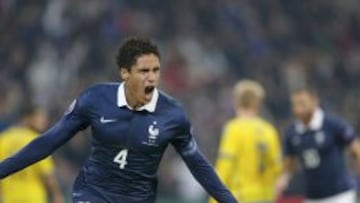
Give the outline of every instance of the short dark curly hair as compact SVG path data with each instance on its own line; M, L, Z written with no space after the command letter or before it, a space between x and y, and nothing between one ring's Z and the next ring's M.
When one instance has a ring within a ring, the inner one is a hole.
M313 87L309 86L300 86L302 87L298 87L294 89L291 93L291 94L295 94L304 92L309 94L311 96L315 98L318 98L318 93Z
M132 66L136 63L137 58L143 55L149 54L153 54L160 58L160 55L157 47L154 42L153 42L148 38L143 37L139 37L135 36L137 37L130 37L125 40L124 41L119 49L117 53L116 60L119 69L124 68L130 70Z

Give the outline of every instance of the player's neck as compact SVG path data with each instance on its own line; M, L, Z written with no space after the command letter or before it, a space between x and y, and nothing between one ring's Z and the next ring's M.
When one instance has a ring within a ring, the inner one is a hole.
M128 105L133 109L137 109L144 105L145 104L143 104L136 99L136 95L135 94L134 95L132 91L128 90L128 88L125 83L125 89L124 87L125 94L125 98Z
M258 116L258 111L251 109L240 109L242 108L238 109L236 113L238 117L240 117L253 118Z
M316 109L314 109L311 111L313 112L308 115L302 118L301 121L305 126L309 127L309 126L312 121L316 111Z
M305 118L304 118L301 120L305 126L309 127L310 124L313 116L311 116L313 115L309 116Z

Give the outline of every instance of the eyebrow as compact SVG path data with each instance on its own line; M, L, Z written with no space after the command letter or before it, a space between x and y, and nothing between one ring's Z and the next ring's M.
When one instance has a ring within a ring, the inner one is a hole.
M157 70L161 68L158 66L154 67L142 67L138 69L141 70L149 70L153 69Z

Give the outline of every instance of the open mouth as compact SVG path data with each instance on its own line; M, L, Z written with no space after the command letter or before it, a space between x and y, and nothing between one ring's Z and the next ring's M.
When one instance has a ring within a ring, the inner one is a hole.
M155 87L156 86L148 86L146 87L145 88L145 94L147 94L147 95L152 93L154 91Z

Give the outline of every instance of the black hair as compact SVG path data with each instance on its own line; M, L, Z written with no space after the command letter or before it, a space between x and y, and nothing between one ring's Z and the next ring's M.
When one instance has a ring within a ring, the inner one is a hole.
M301 87L295 88L292 92L292 94L296 94L298 93L305 92L312 96L312 97L317 98L318 98L318 94L316 90L314 88L307 86L303 86L305 87Z
M143 55L149 54L153 54L160 58L160 54L159 53L158 48L149 38L139 37L128 37L122 44L117 53L116 60L119 69L124 68L130 70L132 66L136 63L137 58Z

